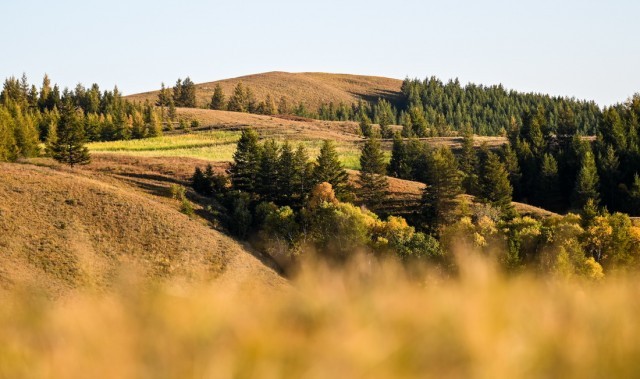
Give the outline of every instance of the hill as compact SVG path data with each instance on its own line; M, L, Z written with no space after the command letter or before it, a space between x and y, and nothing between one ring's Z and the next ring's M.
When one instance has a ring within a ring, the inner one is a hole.
M16 285L27 284L41 287L49 294L60 295L81 286L109 287L123 268L134 266L151 278L181 277L186 279L213 278L244 284L259 283L253 287L270 288L285 283L274 271L263 264L244 246L207 225L202 219L189 217L179 212L177 202L167 197L169 182L181 182L173 170L160 171L160 166L126 164L116 161L105 161L97 157L87 169L67 170L47 160L38 159L33 162L49 167L0 163L0 246L3 253L0 257L0 288L10 289Z
M206 106L210 100L216 84L220 84L226 96L230 95L237 84L241 82L251 88L258 101L263 100L269 93L276 103L281 97L285 97L291 105L302 101L311 109L317 109L321 104L330 102L350 104L355 103L360 99L370 101L385 98L394 101L399 99L402 80L373 76L321 73L304 73L268 72L211 82L196 84L196 98L199 106ZM143 101L147 100L156 101L159 90L126 96L131 100ZM174 83L166 83L167 87L172 87Z

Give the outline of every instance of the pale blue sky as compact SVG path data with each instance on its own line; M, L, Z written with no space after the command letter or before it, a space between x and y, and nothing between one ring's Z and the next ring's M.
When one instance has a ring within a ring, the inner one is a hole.
M486 1L348 0L305 1L301 0L245 1L170 1L133 0L85 1L0 0L0 38L3 52L0 56L0 79L25 72L38 86L45 71L56 83L71 87L80 82L86 85L96 82L103 88L111 88L116 84L126 94L159 88L161 80L171 86L178 77L190 76L196 83L274 70L295 72L316 71L379 75L398 78L436 76L444 80L457 77L464 83L501 84L508 88L596 100L601 106L623 101L640 89L640 1L624 0L595 1L587 0Z

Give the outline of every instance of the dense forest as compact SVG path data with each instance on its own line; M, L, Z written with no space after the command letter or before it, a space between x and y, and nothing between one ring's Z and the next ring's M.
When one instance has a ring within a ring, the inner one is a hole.
M97 83L88 88L78 84L73 90L65 89L61 91L57 85L53 85L46 74L40 88L30 85L25 74L20 79L12 77L6 79L0 97L0 161L14 161L19 158L36 156L41 153L39 143L52 143L58 136L57 130L68 126L62 124L67 120L78 121L82 141L101 141L151 137L161 135L164 122L169 123L173 115L167 111L166 115L151 104L132 103L123 98L117 87L110 91L101 91ZM74 117L67 117L70 113L74 113Z

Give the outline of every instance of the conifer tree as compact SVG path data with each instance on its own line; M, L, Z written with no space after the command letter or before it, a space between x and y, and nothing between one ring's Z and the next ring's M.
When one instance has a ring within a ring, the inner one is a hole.
M360 124L359 123L361 133L364 137L368 138L372 136L373 132L371 121L367 115L366 114L362 114Z
M359 175L360 195L364 202L373 209L379 209L388 194L388 181L386 177L386 166L385 159L379 139L375 136L366 140L361 150L360 163L361 168Z
M604 152L599 154L598 158L598 163L601 181L600 188L603 200L606 206L608 206L609 210L616 210L618 209L620 194L618 190L618 185L620 182L620 163L617 155L614 149L610 144L605 148Z
M492 152L488 152L482 161L480 162L481 172L479 179L479 184L480 188L479 195L480 200L491 204L496 207L501 209L506 214L512 213L512 206L511 204L513 191L509 180L508 173L498 155Z
M404 142L399 133L395 133L393 141L391 159L388 168L388 174L391 176L403 179L411 179L411 167L408 156L406 146Z
M277 110L278 114L285 115L289 114L290 112L289 106L286 97L282 96L279 101Z
M256 192L261 196L261 200L269 202L273 202L277 201L279 197L278 188L278 184L279 148L275 140L269 138L263 145L261 149L260 162Z
M423 192L422 201L422 212L427 223L426 227L435 233L440 226L447 222L455 206L455 200L458 195L462 193L462 189L461 184L462 176L460 172L454 155L448 147L443 147L428 154L427 169L425 181L426 186Z
M341 163L335 148L334 142L330 140L325 140L320 150L320 152L316 160L316 165L313 171L313 182L317 184L319 183L326 182L331 184L337 196L342 197L347 194L348 186L348 175Z
M85 138L80 111L76 111L69 102L63 109L56 133L56 139L50 142L49 150L53 158L62 163L69 164L72 168L77 164L83 165L90 163L90 155L87 147L84 146Z
M171 122L175 121L177 117L177 111L173 99L171 99L169 100L168 111L168 117L170 121Z
M174 84L172 98L175 106L180 107L182 107L182 79L178 78L175 85Z
M559 211L562 207L562 199L559 190L559 184L558 167L557 162L551 154L545 153L542 160L542 164L540 170L540 176L537 182L536 199L537 203L541 205L545 209L553 211Z
M296 178L300 173L297 172L295 152L292 148L288 140L282 144L280 151L280 157L278 161L278 166L276 182L277 186L278 202L282 205L292 205L292 200L295 190L294 185Z
M196 91L195 84L188 76L182 84L180 96L180 102L181 106L186 107L194 108L197 106L196 99Z
M263 111L262 113L266 115L273 115L276 113L276 109L275 104L270 94L267 94L266 98L265 98Z
M156 105L161 107L168 106L169 104L169 99L171 96L169 95L164 83L163 81L161 84L161 88L158 94L158 98L156 102Z
M464 175L463 182L463 188L467 194L474 194L476 189L478 179L476 171L477 161L477 157L474 145L474 140L473 131L470 125L466 124L462 131L463 136L462 147L459 159L459 166Z
M427 122L421 109L417 107L410 108L409 114L411 119L412 130L414 135L421 138L426 137L428 133L428 129Z
M507 171L509 175L509 179L514 192L514 197L519 198L521 192L520 188L522 176L518 160L518 157L515 151L511 146L511 143L508 143L504 145L503 144L501 153L504 164Z
M294 168L293 169L294 174L292 182L293 191L292 193L294 205L301 206L305 201L312 184L312 178L314 166L309 160L309 156L305 147L304 144L300 143L295 152L293 164Z
M597 169L594 157L590 147L583 153L583 154L581 167L577 177L573 198L573 204L575 209L582 209L586 204L590 198L592 202L597 205L600 199L598 190L599 180Z
M211 99L210 105L210 109L217 110L225 110L226 108L225 96L222 88L220 84L219 83L214 87L214 92Z
M247 112L247 103L246 92L242 83L243 82L239 82L236 86L232 95L229 99L227 107L228 111L241 112Z
M258 141L258 134L252 129L247 129L242 131L241 136L237 144L236 150L233 156L234 160L229 170L232 185L235 190L251 193L255 193L258 175L260 168L260 157L261 153Z

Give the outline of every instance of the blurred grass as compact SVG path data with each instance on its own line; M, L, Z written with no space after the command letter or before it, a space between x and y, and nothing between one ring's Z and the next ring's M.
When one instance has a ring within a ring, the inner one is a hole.
M369 262L362 262L342 271L321 266L307 267L293 282L292 290L276 291L265 289L259 293L241 292L214 283L186 286L175 283L141 286L134 282L122 282L109 293L80 292L66 299L48 300L33 290L16 290L4 296L0 312L0 377L15 378L354 378L413 378L417 377L458 378L616 378L640 376L640 324L638 320L640 282L636 277L610 278L598 284L525 276L503 278L486 264L475 261L463 264L459 279L430 278L413 282L392 264L377 268Z
M236 144L240 136L240 132L234 131L212 131L157 137L144 139L106 142L95 142L87 145L92 152L112 153L135 156L156 157L189 157L221 162L228 162L233 160L233 154L236 148ZM351 142L336 141L338 153L342 162L347 169L360 169L359 157L360 153L359 147ZM321 140L312 140L303 139L290 142L294 144L303 143L308 149L311 158L315 158L319 152L322 142ZM390 160L390 153L386 152L387 156ZM284 142L283 138L277 141Z

